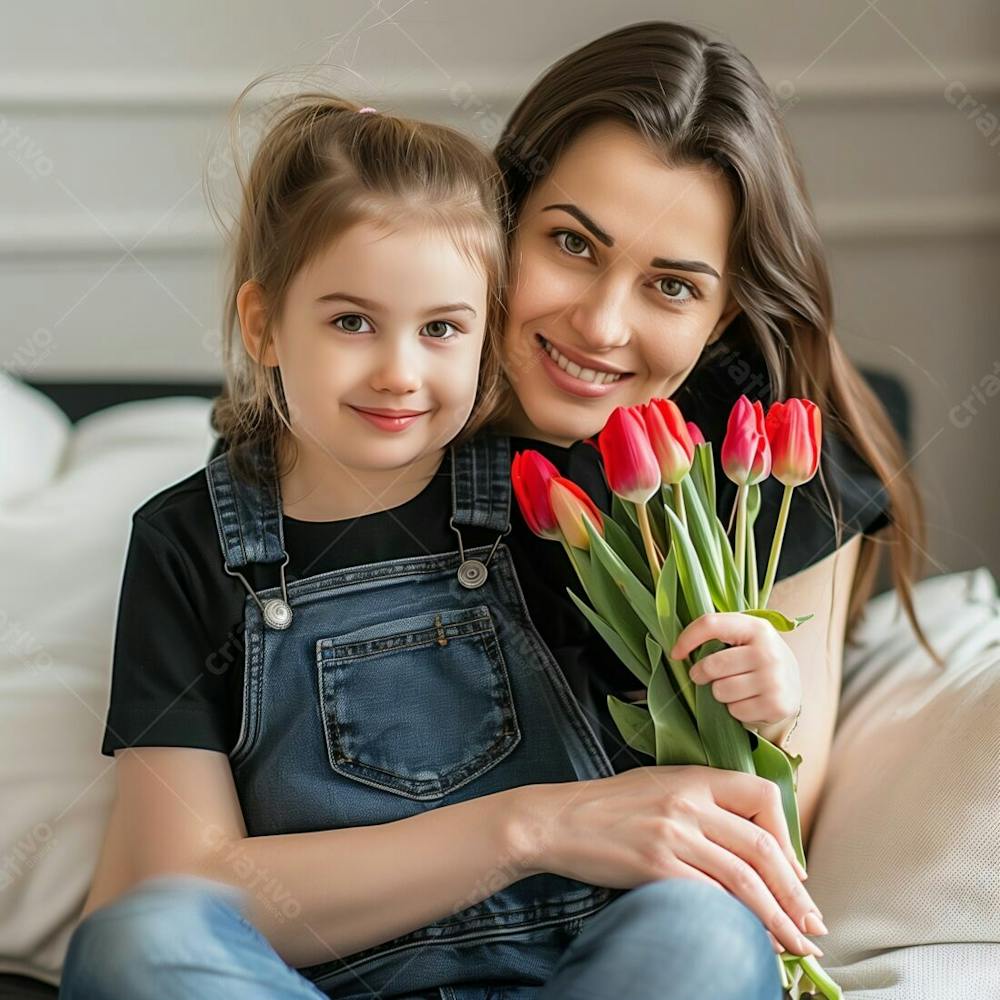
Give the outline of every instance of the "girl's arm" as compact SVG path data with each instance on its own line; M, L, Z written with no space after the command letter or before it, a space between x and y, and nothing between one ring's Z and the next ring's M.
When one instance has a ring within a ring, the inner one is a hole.
M432 810L382 825L248 838L226 753L173 747L141 747L116 752L117 792L103 851L83 915L111 901L142 879L167 872L198 874L248 890L246 915L290 966L303 967L345 956L424 926L464 909L526 876L517 847L522 841L519 787Z
M802 754L803 761L798 770L797 796L803 845L807 846L816 810L821 799L836 722L841 688L844 642L848 604L862 539L862 535L856 535L823 560L775 583L767 605L791 618L813 613L814 617L797 629L780 635L796 656L800 669L803 708L798 723L784 747L791 755Z

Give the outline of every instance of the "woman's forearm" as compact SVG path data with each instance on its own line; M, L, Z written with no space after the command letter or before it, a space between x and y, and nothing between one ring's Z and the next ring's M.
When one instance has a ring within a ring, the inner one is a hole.
M218 827L208 831L209 852L200 874L248 890L247 916L289 965L303 967L343 957L409 932L464 909L526 876L521 788L513 788L383 824L334 830L230 839Z

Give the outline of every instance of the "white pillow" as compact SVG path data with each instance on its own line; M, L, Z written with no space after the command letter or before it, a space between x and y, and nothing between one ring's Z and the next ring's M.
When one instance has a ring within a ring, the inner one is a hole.
M916 641L894 591L873 598L858 633L862 646L846 656L844 688L824 795L810 841L807 887L823 913L830 934L819 939L824 964L852 1000L977 1000L1000 996L1000 601L991 571L984 567L923 580L915 587L916 612L930 640L946 662L946 669L937 668Z
M215 437L208 424L209 399L177 397L122 404L82 419L70 434L63 467L55 478L11 504L0 504L0 699L0 763L3 806L0 819L0 972L14 972L57 984L68 940L80 913L95 870L114 791L113 759L100 754L110 686L111 658L117 603L133 511L151 496L205 465Z
M61 462L71 427L71 421L55 402L46 395L5 371L0 370L0 494L0 503L18 499L33 492L54 478Z

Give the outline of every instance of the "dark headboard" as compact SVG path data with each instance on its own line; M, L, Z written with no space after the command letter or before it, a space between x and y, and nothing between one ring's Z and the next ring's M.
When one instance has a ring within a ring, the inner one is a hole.
M91 413L122 402L163 397L188 395L213 398L222 390L221 382L210 381L188 382L103 381L99 382L75 381L33 381L25 379L26 383L43 392L61 407L74 422ZM860 370L884 405L909 454L911 443L911 405L909 393L903 382L893 374L866 369Z

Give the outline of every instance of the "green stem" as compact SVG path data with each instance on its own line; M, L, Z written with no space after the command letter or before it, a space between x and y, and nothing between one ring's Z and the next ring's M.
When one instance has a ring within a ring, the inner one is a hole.
M654 585L659 578L661 568L657 556L647 509L645 503L635 503L635 507L640 530L643 540L647 558L652 574Z
M681 482L672 485L672 493L674 504L674 508L682 524L686 529L687 525Z
M773 584L787 521L792 493L794 486L786 485L784 490L775 533L772 544L763 587L761 592L759 605L761 609L766 608Z
M740 588L745 594L745 566L746 534L748 486L744 484L738 487L737 502L736 549L736 568Z
M753 523L749 523L747 533L747 585L746 596L748 608L757 608L759 596L758 591L758 573L756 557L756 548L754 528Z

